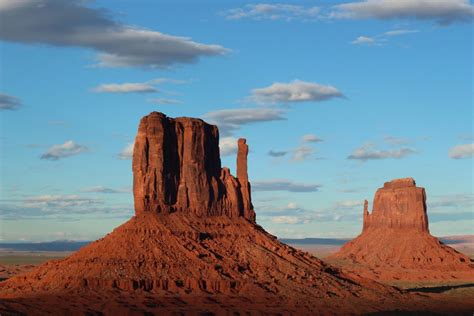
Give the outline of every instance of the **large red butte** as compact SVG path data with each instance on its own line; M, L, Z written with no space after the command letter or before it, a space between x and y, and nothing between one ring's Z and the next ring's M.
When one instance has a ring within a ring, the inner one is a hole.
M250 186L247 173L247 159L248 149L245 139L240 139L238 143L237 168L237 178L231 175L228 168L221 168L218 131L216 126L208 124L200 119L188 118L168 118L163 113L153 112L141 119L134 146L133 163L135 211L138 216L145 212L165 213L178 212L191 212L199 216L226 215L231 218L241 216L255 223L255 214L250 199Z

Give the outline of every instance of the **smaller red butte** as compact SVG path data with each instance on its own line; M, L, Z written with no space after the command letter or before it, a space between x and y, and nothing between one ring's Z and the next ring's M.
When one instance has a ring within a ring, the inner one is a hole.
M386 182L383 187L378 189L375 195L372 213L368 212L368 201L364 202L363 229L361 234L343 246L339 252L331 256L330 259L342 259L347 269L353 269L362 275L381 280L426 280L455 279L474 280L474 268L470 258L443 244L429 233L425 188L417 187L414 178L405 178Z

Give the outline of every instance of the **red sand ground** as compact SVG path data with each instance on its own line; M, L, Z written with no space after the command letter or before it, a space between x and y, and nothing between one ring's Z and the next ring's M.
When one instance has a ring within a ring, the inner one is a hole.
M100 312L108 314L137 313L205 312L224 313L251 311L262 314L288 314L299 315L363 313L392 310L422 310L467 311L474 308L473 304L462 306L436 302L427 296L408 294L363 278L344 273L307 254L281 243L258 226L242 218L230 220L226 215L204 219L193 216L173 213L165 216L146 215L133 218L102 239L87 246L68 258L51 261L26 274L17 276L0 283L1 311L15 310L30 315L50 313L54 314Z

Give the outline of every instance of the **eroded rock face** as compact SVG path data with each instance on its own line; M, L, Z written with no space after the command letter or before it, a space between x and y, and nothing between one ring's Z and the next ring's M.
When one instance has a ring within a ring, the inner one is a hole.
M428 232L428 220L426 210L426 194L424 188L417 187L413 178L398 179L384 183L384 187L377 190L374 200L372 213L368 214L368 205L367 200L364 207L364 231L373 228L378 229L383 228L401 230L414 230L422 232Z
M250 198L250 186L247 173L247 159L248 149L245 139L240 139L237 160L238 178L232 176L228 168L221 168L219 149L219 134L216 126L208 124L200 119L188 118L169 118L161 113L153 112L141 119L135 142L132 167L134 178L134 195L136 216L148 212L160 213L183 212L191 212L199 216L226 215L230 217L242 216L254 222L255 216Z

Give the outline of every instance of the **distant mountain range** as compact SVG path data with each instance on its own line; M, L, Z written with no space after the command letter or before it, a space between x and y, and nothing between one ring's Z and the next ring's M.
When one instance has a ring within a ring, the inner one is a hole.
M82 241L56 240L58 241L44 242L22 242L0 243L0 251L76 251L90 243L92 241ZM295 245L308 246L341 246L351 239L323 238L310 238L296 239L282 238L280 241L287 244L295 246ZM465 235L461 236L452 236L438 237L445 244L458 246L472 244L474 243L474 235Z
M4 243L0 243L0 251L4 250L11 251L75 251L86 245L92 241L78 241L60 240L49 242L24 242Z

